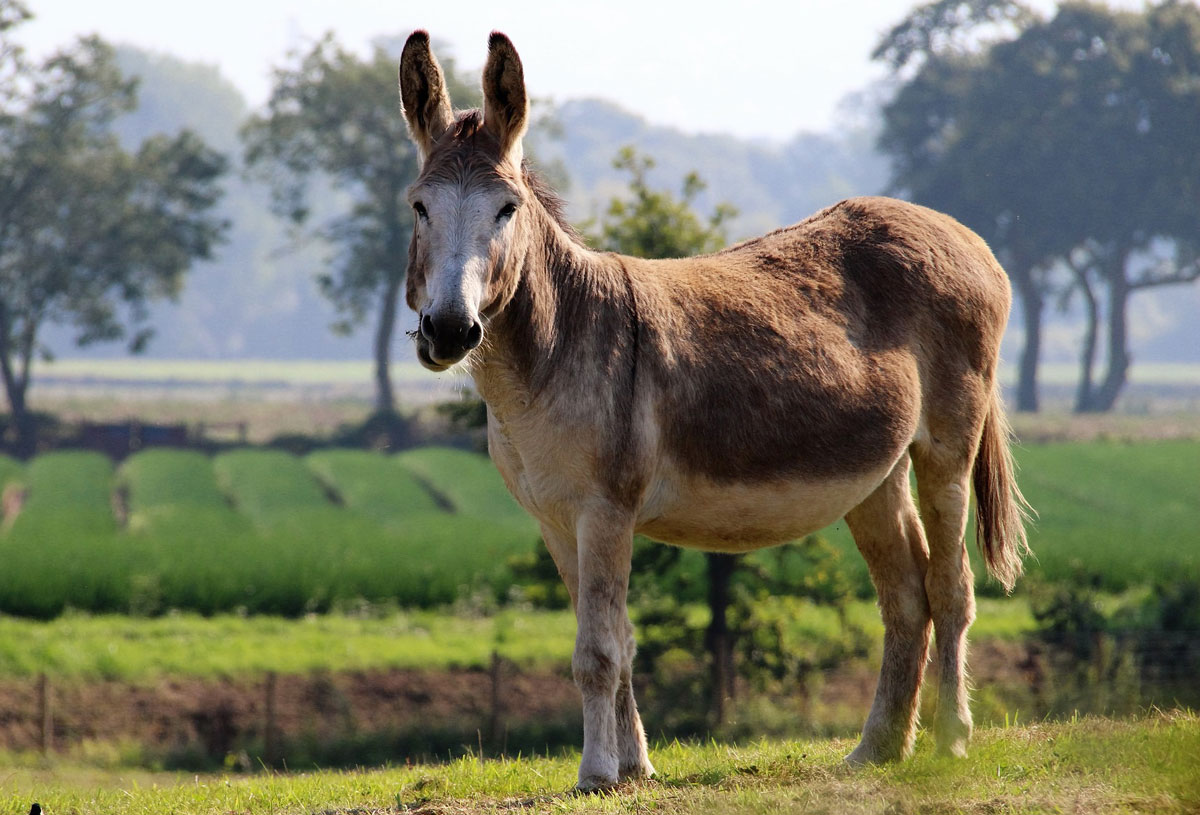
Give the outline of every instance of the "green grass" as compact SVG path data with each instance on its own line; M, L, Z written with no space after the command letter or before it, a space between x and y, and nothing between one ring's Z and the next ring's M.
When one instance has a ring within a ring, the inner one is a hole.
M15 526L16 531L25 526L49 522L65 531L68 527L62 522L68 519L78 525L71 534L82 535L116 529L112 512L111 493L113 469L110 460L97 452L52 452L35 458L25 468L25 481L29 489L29 496Z
M454 512L461 515L505 523L536 533L536 524L511 496L491 461L485 457L457 449L438 447L424 447L403 452L395 456L395 460L403 467L428 484L441 496L450 502Z
M475 595L504 600L514 583L508 561L535 548L538 528L510 497L493 465L481 455L444 448L424 448L390 456L364 451L324 451L302 458L274 450L239 450L208 459L195 452L152 450L130 457L114 476L111 464L96 453L63 452L40 455L24 466L0 458L0 477L18 477L29 489L26 507L0 538L0 612L45 618L71 608L95 612L159 613L173 608L212 614L242 609L254 613L300 615L357 601L428 607ZM1118 593L1172 579L1200 579L1200 553L1193 534L1200 526L1200 440L1123 443L1104 441L1059 443L1017 449L1021 485L1041 516L1029 530L1033 552L1024 583L1072 581ZM865 567L842 521L818 533L829 542L827 557L816 560L797 550L766 550L750 556L763 567L793 571L795 580L847 582L861 599L873 597ZM677 567L691 575L696 600L703 601L703 555L687 551ZM979 585L990 595L998 593L979 561L970 527L968 546ZM115 485L129 508L124 528L113 513Z
M1109 591L1122 591L1139 584L1181 578L1200 580L1200 548L1197 544L1200 521L1200 441L1178 440L1132 444L1103 441L1032 446L1017 450L1021 488L1040 515L1030 530L1030 544L1037 559L1027 563L1028 574L1052 582L1068 579L1096 582Z
M214 458L213 465L218 484L239 510L264 528L269 528L294 517L296 512L308 512L334 509L318 481L299 458L283 451L246 449L220 454Z
M130 512L135 514L165 507L228 507L227 500L219 488L215 475L212 458L198 451L167 449L152 449L137 454L124 461L118 472L119 481L128 493Z
M93 815L216 815L220 813L376 813L406 811L442 814L512 812L601 813L709 813L774 812L870 814L878 813L1193 812L1200 808L1200 780L1194 760L1200 753L1200 722L1194 714L1173 711L1126 722L1089 718L1074 722L979 730L967 760L936 758L922 735L914 758L896 765L853 771L840 762L853 745L850 740L765 741L747 746L670 744L650 752L659 774L656 780L621 786L606 795L571 796L579 755L482 761L470 757L438 766L423 765L375 771L327 772L239 777L178 774L116 773L20 761L0 779L0 815L24 815L36 799L51 813L87 812Z
M306 673L315 669L338 671L399 668L485 667L493 649L527 669L568 667L574 646L575 620L571 611L506 610L490 617L462 616L430 611L399 611L371 616L328 614L293 619L265 616L175 614L152 618L71 613L46 622L0 616L0 678L24 678L43 673L57 680L117 679L145 683L167 677L210 677L252 675L268 670L284 673ZM981 598L972 639L1017 639L1033 629L1028 603L1022 597L1005 600ZM806 602L784 603L778 598L766 598L791 616L787 635L804 649L844 635L834 609ZM847 620L865 631L876 649L881 645L882 625L874 602L860 601L848 605ZM706 623L706 607L696 606L697 620Z
M327 450L311 453L305 460L308 467L326 487L339 495L347 507L387 525L402 526L410 516L425 513L436 513L442 510L431 494L410 471L400 465L396 458L377 453L352 450Z
M472 471L474 481L459 493L488 499L466 503L477 511L455 514L445 512L398 458L344 451L316 454L307 460L274 450L238 450L209 459L193 451L152 450L130 457L115 478L109 461L93 453L57 453L36 457L21 476L29 487L29 500L10 530L0 534L0 612L47 619L71 608L101 613L157 614L173 608L211 614L241 609L254 613L294 616L364 601L427 608L474 595L502 598L513 582L507 561L532 549L537 540L530 524L514 522L511 507L500 523L480 516L480 508L495 505L502 483L484 458L453 450L450 455ZM128 508L127 524L120 529L113 512L114 485Z
M57 681L121 680L144 684L172 677L210 678L252 676L271 671L283 674L307 674L313 671L352 671L401 668L423 669L482 668L489 664L493 650L527 669L559 669L569 664L576 624L570 612L507 612L491 618L468 618L419 611L397 612L378 617L315 615L297 620L260 616L247 618L230 615L207 618L186 614L149 619L112 615L67 615L45 623L0 616L0 678L27 678L43 673Z
M24 467L20 462L4 454L0 454L0 492L10 483L15 482L20 482L24 480Z

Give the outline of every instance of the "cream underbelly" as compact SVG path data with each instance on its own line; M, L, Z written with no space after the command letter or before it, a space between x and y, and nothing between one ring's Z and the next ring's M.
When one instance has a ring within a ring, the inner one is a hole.
M730 552L748 551L793 540L816 531L838 520L874 491L892 469L890 464L879 470L848 478L816 480L784 480L753 484L716 482L700 477L685 477L669 472L658 476L647 493L648 498L639 515L635 531L656 540L690 548Z

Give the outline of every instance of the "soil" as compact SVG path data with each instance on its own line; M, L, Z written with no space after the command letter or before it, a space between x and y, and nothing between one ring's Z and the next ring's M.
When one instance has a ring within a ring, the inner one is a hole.
M383 671L274 677L275 734L280 743L303 738L331 740L383 733L404 733L429 728L456 728L473 735L494 726L493 714L503 721L555 721L578 710L580 697L571 680L560 675L519 673L509 665L499 671L498 711L492 714L493 678L491 671ZM138 744L148 754L157 756L199 752L218 760L250 742L261 744L265 739L269 677L210 680L174 677L149 686L113 681L55 686L50 689L53 749L63 751L88 741ZM0 749L39 750L42 734L38 682L34 679L0 681Z
M567 735L578 729L580 698L564 666L563 674L526 673L507 663L490 670L415 671L404 670L220 679L170 678L151 685L112 681L55 685L49 689L53 749L66 752L88 741L135 745L148 757L199 756L218 763L230 755L265 743L269 689L274 684L274 735L280 745L301 740L360 742L379 736L437 730L473 745L498 739L497 730L524 727L549 733L556 722ZM877 668L858 661L826 673L815 688L810 709L860 723L873 699ZM37 679L0 681L0 750L37 750L41 747L42 723ZM974 685L1036 683L1026 645L990 641L977 644L970 655ZM392 755L389 760L404 760L405 755Z

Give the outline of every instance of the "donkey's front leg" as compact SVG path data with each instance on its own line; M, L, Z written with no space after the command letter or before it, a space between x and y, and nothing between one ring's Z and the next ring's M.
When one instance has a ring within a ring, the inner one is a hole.
M622 692L625 710L618 716L618 690L629 675L627 666L632 656L632 640L626 605L632 546L632 520L627 513L607 506L582 513L577 523L578 589L576 608L578 627L573 662L574 677L583 697L584 741L578 784L580 790L592 790L610 787L618 781L621 770L629 771L630 758L622 748L622 741L641 753L646 766L644 737L635 745L629 745L630 729L635 724L641 733L629 685Z

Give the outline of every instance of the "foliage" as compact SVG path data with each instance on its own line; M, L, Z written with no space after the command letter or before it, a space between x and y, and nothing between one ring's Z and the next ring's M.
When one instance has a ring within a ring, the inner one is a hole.
M136 106L136 85L120 75L111 46L90 36L34 65L11 40L6 22L1 49L8 74L0 104L0 308L0 365L20 447L29 452L34 439L25 400L34 356L43 350L39 334L48 323L73 325L79 345L122 338L133 328L129 349L142 350L150 333L137 327L146 320L151 299L175 296L193 259L208 257L226 225L208 214L222 194L216 183L225 169L225 160L191 132L148 137L131 153L122 148L112 130L113 120ZM21 6L5 2L0 14L7 20Z
M635 673L649 684L640 701L647 718L674 733L699 734L725 722L719 714L726 702L714 699L724 681L724 692L730 700L736 697L737 678L760 691L803 686L819 671L840 663L846 658L865 655L870 639L845 614L852 597L851 582L840 569L841 552L816 535L803 541L724 561L738 564L729 572L727 602L719 611L712 602L713 558L644 541L635 551L631 585L632 614L639 633ZM837 610L835 630L817 638L797 627L803 612L817 603ZM724 613L728 628L728 652L713 648L713 614ZM727 659L720 671L698 670L695 655L708 651L710 660ZM708 709L677 705L679 698L709 699Z
M291 53L289 65L275 70L275 84L265 112L252 117L243 130L246 162L272 185L274 210L331 247L333 271L317 278L321 289L343 317L333 328L346 334L372 310L378 309L374 347L377 410L386 413L395 409L389 365L398 299L406 268L412 216L404 195L417 173L418 159L399 110L395 60L383 43L376 43L369 59L362 59L326 35L305 54ZM476 98L455 75L452 60L444 64L448 90L460 100ZM341 194L332 206L318 204L329 186Z
M646 258L684 257L719 250L725 243L723 224L737 213L735 208L725 203L719 204L704 222L692 210L694 199L707 186L697 173L691 172L685 176L678 200L669 193L651 189L647 181L647 173L654 165L654 159L646 155L639 155L632 146L625 146L619 152L613 162L614 168L629 172L629 189L632 200L612 198L607 210L607 216L601 224L599 234L591 237L590 242L603 249Z
M1191 147L1192 129L1200 113L1200 9L1189 3L1163 2L1133 13L1085 3L1066 4L1048 21L1007 0L962 3L941 0L918 8L882 41L875 53L899 70L917 59L885 110L880 146L894 158L892 189L961 218L998 249L1022 301L1026 339L1019 380L1018 407L1036 410L1036 375L1043 304L1062 285L1083 297L1087 318L1076 410L1110 410L1124 384L1130 360L1126 311L1131 293L1149 287L1188 282L1200 277L1194 237L1200 218L1200 159ZM1106 290L1107 372L1100 383L1093 380L1101 315L1095 285ZM1003 20L1015 35L982 49L973 34L979 23Z

